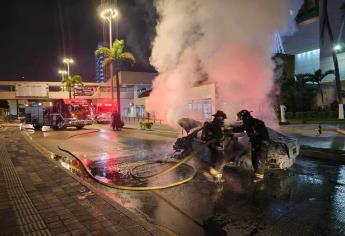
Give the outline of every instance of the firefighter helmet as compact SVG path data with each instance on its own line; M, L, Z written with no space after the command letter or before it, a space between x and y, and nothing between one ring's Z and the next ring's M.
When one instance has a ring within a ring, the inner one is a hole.
M223 111L219 110L214 114L211 116L218 117L222 117L223 119L227 119L227 116Z
M249 111L247 110L241 110L241 111L237 113L237 115L239 119L244 121L249 119L252 118L252 117Z

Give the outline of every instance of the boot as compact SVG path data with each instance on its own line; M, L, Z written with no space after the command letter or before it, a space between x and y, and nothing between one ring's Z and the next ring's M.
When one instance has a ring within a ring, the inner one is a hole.
M254 183L262 181L264 178L264 174L260 173L257 173L256 171L255 176L253 181Z

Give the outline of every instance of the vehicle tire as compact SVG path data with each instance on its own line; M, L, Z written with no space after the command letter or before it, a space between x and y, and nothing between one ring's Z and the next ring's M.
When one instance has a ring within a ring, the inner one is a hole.
M53 128L53 129L58 130L64 129L65 128L65 124L64 120L62 120L61 118L57 120L56 123L56 124Z
M83 125L77 125L76 127L78 130L83 128L85 126Z

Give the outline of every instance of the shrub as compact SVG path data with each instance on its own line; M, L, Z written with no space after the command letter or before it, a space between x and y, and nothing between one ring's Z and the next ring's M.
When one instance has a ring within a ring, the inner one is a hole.
M295 113L291 112L286 112L286 119L291 119L295 118Z
M335 111L310 111L308 112L294 112L296 113L291 112L287 112L286 114L286 118L287 120L292 119L308 120L309 119L315 120L316 119L333 119L337 118L337 112Z
M151 130L152 126L153 126L153 122L148 120L143 120L145 121L140 121L139 124L141 129L146 129Z

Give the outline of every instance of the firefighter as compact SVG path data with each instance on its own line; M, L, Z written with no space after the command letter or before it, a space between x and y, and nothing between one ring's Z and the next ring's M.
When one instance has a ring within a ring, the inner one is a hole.
M251 150L252 150L251 154L253 169L254 167L255 176L254 183L263 180L264 176L264 165L267 158L268 152L269 140L269 136L268 131L263 121L260 120L253 117L248 110L241 110L237 115L237 120L243 122L243 124L239 126L232 126L233 132L243 132L245 131L249 138L251 143Z
M222 149L222 144L224 133L223 134L224 124L224 120L228 118L227 117L225 113L223 111L219 110L214 114L212 115L214 118L212 122L211 121L212 132L214 137L217 141L216 143L217 147L221 147Z
M211 115L214 117L212 122L205 122L203 127L202 136L202 140L206 142L215 139L216 141L215 143L211 143L209 146L211 153L211 166L209 169L209 173L213 176L215 183L220 183L224 181L222 178L222 174L220 170L223 162L224 161L223 148L224 133L223 131L224 125L224 121L227 117L223 111L218 110L215 114Z
M112 127L113 131L119 131L121 127L120 126L120 120L118 112L115 109L111 115L112 121Z
M205 122L203 128L203 139L206 141L213 139L217 139L218 141L222 140L223 136L224 120L228 118L227 117L226 114L222 111L218 110L215 114L211 115L215 118L213 118L212 122Z
M222 111L218 110L215 114L211 115L215 118L210 122L205 122L203 128L203 132L202 137L203 141L208 141L216 138L216 142L214 146L213 144L211 148L222 149L222 144L224 133L223 135L224 121L227 117L226 114Z

